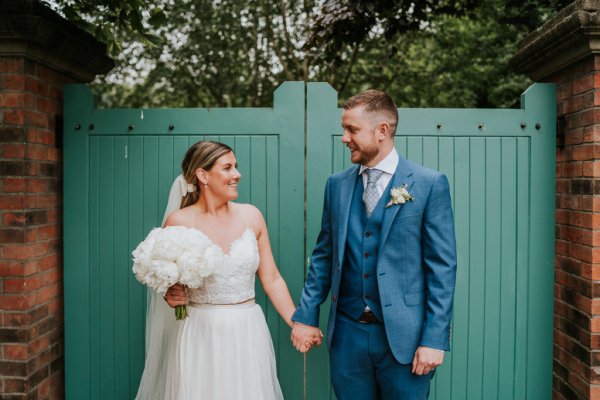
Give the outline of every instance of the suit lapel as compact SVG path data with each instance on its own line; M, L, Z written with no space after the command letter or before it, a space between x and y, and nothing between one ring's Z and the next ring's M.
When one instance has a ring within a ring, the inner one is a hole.
M398 187L406 184L409 192L414 182L412 178L413 173L408 162L404 158L400 157L396 170L388 186L388 190L382 194L384 206L389 202L391 188ZM384 209L384 215L381 230L381 240L379 246L380 253L385 242L394 220L397 214L403 207L403 205L393 205Z
M343 179L340 184L340 196L339 200L340 212L340 220L338 235L338 260L341 264L343 260L347 235L347 231L349 220L350 209L355 187L359 168L358 166L354 166Z

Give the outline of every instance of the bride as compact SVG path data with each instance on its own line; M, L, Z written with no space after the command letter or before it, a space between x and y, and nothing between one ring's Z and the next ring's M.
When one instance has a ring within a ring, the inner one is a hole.
M254 301L254 275L258 275L265 292L282 318L290 326L295 307L286 284L276 266L272 253L265 221L260 211L252 205L232 203L239 196L237 187L241 177L233 150L225 144L203 140L195 144L188 150L182 163L182 173L173 184L163 226L182 226L198 230L213 247L220 258L219 269L196 290L176 284L168 289L164 298L152 293L149 303L146 333L146 363L136 399L283 399L277 378L273 346L263 312ZM189 317L182 321L176 321L172 307L187 304ZM321 342L320 337L305 343L304 351Z

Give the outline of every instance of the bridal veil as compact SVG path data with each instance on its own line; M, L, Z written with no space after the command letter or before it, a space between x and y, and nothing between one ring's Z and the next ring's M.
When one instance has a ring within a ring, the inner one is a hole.
M165 396L165 391L168 369L165 365L173 336L177 330L177 326L173 309L168 305L164 299L153 290L147 288L147 306L145 340L145 352L146 356L144 368L136 398L136 400L163 400ZM174 181L171 187L167 205L163 218L161 226L165 224L167 217L174 211L180 208L182 198L188 191L188 185L181 174Z

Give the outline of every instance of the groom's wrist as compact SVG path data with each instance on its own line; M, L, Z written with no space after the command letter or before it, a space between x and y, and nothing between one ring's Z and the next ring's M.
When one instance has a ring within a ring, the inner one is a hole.
M313 327L319 327L308 323L302 322L303 321L292 320L293 325L303 325Z

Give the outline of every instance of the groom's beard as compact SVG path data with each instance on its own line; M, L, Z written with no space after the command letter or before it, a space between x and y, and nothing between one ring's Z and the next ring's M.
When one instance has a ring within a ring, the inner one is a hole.
M355 164L359 164L364 165L368 164L371 161L379 154L379 148L376 146L370 146L372 147L367 147L357 150L357 153L351 154L351 162ZM357 155L357 157L354 156Z

